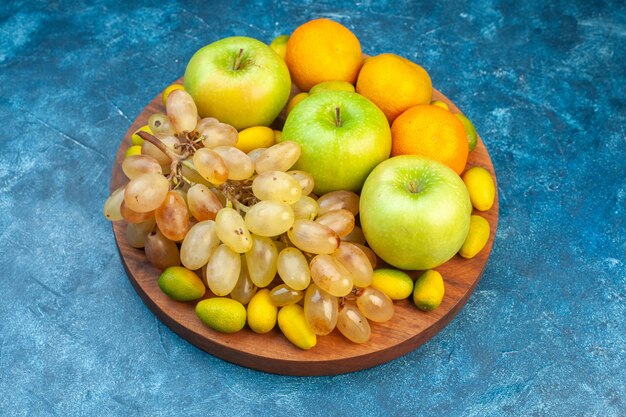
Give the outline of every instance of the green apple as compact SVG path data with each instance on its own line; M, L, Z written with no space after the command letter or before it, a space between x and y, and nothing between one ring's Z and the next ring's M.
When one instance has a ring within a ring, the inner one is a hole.
M282 141L295 141L301 145L301 154L294 168L308 172L313 176L315 183L314 192L319 195L336 190L348 190L359 192L367 176L374 167L389 157L391 145L391 135L389 125L383 112L366 98L356 93L341 91L323 91L305 98L288 115L282 133Z
M283 59L267 45L255 39L247 37L228 37L210 44L197 51L188 63L184 77L185 90L194 98L200 117L213 117L224 123L230 124L238 130L253 126L270 125L286 104L291 90L291 81L288 69Z
M288 35L283 34L278 36L270 43L270 47L280 56L284 59L286 54L287 43L289 39L289 35Z
M314 86L310 89L309 94L315 94L324 91L344 91L355 92L355 88L354 85L346 81L324 81Z
M459 176L450 168L434 160L414 155L404 155L391 158L378 165L368 177L362 189L360 201L360 214L361 226L369 245L379 257L389 264L398 268L408 270L425 270L437 267L450 259L459 251L465 240L469 230L472 206L467 189Z

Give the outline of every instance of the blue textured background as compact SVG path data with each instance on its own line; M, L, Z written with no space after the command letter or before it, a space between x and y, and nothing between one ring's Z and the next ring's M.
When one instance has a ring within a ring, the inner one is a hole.
M13 416L136 415L158 416L263 413L279 415L573 415L626 416L626 8L623 1L521 2L511 0L347 2L341 0L168 3L95 0L82 3L35 1L3 1L0 5L0 278L0 414ZM436 87L450 98L474 121L492 156L499 180L500 222L493 252L483 277L465 308L444 330L418 350L374 369L332 377L306 378L274 376L232 365L200 351L164 327L141 302L127 279L116 250L111 227L101 214L115 153L132 120L159 91L182 74L188 59L201 46L228 35L248 35L266 42L308 20L324 15L352 28L368 54L394 52L414 60L428 69Z

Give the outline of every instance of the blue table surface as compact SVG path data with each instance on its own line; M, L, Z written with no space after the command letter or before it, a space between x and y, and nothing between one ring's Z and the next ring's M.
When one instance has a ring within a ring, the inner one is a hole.
M87 2L3 1L0 5L0 240L2 300L0 304L0 416L93 416L97 415L178 416L213 415L436 415L499 416L503 415L626 416L626 7L623 1L523 2L509 0L360 2L330 1L177 2L171 3L96 0ZM222 361L192 346L157 320L133 290L120 261L110 225L102 215L115 153L125 132L147 103L172 81L181 76L191 55L205 44L232 35L247 35L266 42L316 17L329 17L349 27L360 38L365 54L398 53L427 68L435 86L455 102L475 124L487 146L497 173L500 201L499 226L491 258L476 289L466 306L446 328L417 350L376 368L330 377L286 377L255 371Z

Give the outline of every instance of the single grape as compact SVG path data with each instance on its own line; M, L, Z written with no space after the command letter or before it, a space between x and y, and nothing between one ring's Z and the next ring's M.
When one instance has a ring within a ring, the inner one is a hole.
M154 210L160 206L164 201L169 189L169 181L162 175L150 173L151 174L143 174L133 179L126 185L124 193L124 201L127 207L132 210L138 212L149 212Z
M314 257L310 263L311 277L315 284L321 289L337 297L341 297L345 296L351 292L353 287L353 280L348 270L332 256L327 254L322 254Z
M123 200L120 208L120 212L123 218L129 223L140 223L144 222L150 218L154 216L154 211L144 212L137 212L132 210L127 207Z
M251 207L245 216L245 224L251 232L257 235L270 237L279 235L287 231L293 225L294 219L294 214L292 208L287 204L279 202L267 200L268 201L261 201Z
M219 211L216 217L216 228L217 234L221 241L223 242L233 250L238 253L244 253L248 251L252 248L253 242L249 232L241 215L235 210L229 207L226 207Z
M336 326L343 335L352 342L361 344L367 342L371 336L371 328L367 319L353 303L345 303L340 306Z
M352 231L347 235L341 238L342 241L346 241L363 245L366 243L366 239L364 234L361 228L360 227L355 225Z
M250 178L254 173L254 164L247 154L233 146L218 146L212 149L222 157L228 169L228 179L233 180L244 180Z
M332 191L320 197L317 201L319 209L318 214L320 217L330 211L344 209L350 211L355 217L358 213L359 209L359 196L353 192L344 190Z
M247 153L248 157L256 164L258 157L268 148L262 147L254 149L253 150Z
M233 126L223 123L216 122L218 123L207 123L202 125L202 128L198 128L198 130L203 137L202 142L205 147L212 149L221 146L235 146L238 139L238 132Z
M353 244L363 251L366 256L367 256L370 263L372 265L372 269L375 269L377 264L378 260L377 256L372 249L364 245L359 243L351 242Z
M336 232L326 226L310 220L295 220L292 227L287 232L290 240L295 246L305 252L317 254L329 254L335 251L339 245L340 239Z
M327 335L335 328L338 316L338 298L319 288L316 284L311 284L306 291L304 298L304 313L307 323L313 332L319 335Z
M248 304L251 299L257 291L257 288L252 281L249 276L245 260L244 255L240 255L241 259L241 269L239 277L237 283L233 289L230 294L231 298L236 300L243 304Z
M128 244L132 247L140 249L140 248L144 248L146 238L148 234L152 232L156 223L153 215L149 219L144 222L140 223L128 223L126 231L126 236Z
M316 200L307 195L303 195L298 201L292 204L292 208L294 212L295 219L313 220L317 217L317 213L318 207Z
M284 142L273 145L263 152L256 160L256 171L260 174L269 171L280 171L285 172L291 168L298 159L301 153L301 148L298 143L291 141L286 141Z
M327 226L333 230L342 238L350 234L354 228L355 224L355 217L351 212L345 209L340 209L327 212L322 215L317 217L316 221L321 224Z
M150 116L148 121L148 125L152 134L157 135L175 135L176 131L175 127L171 123L169 118L165 114L159 113L155 113Z
M163 167L167 165L169 170L169 164L171 163L171 159L156 146L149 141L145 141L142 145L141 155L149 156L157 160L159 164ZM180 142L175 136L169 135L155 135L161 142L175 153L181 155ZM164 175L165 174L165 170L163 170Z
M229 177L229 170L225 161L219 154L212 150L207 148L200 148L193 154L193 164L196 171L206 180L215 185L219 185L225 182Z
M202 184L196 184L191 186L187 193L187 201L190 211L194 218L199 221L208 220L214 220L217 214L223 207L221 202L215 193L214 193L206 186Z
M199 120L196 126L196 130L201 133L206 127L219 123L218 119L211 117L207 117L200 120Z
M191 132L196 128L198 117L198 113L196 105L191 95L184 90L174 90L168 95L166 103L166 112L172 124L178 133Z
M294 247L286 247L279 252L277 263L277 269L279 275L285 284L296 290L304 290L309 286L311 279L310 268L307 260L303 253L298 249Z
M342 241L336 251L331 256L345 267L352 277L354 286L361 287L366 287L371 284L373 275L373 269L367 255L358 247L354 244Z
M241 264L241 259L239 254L233 251L225 244L221 244L212 253L207 264L206 271L206 281L212 293L218 296L226 296L231 292L237 283L240 274Z
M370 320L376 322L385 322L389 320L393 317L394 311L393 302L388 296L378 289L371 287L367 287L358 291L356 301L359 310Z
M271 283L275 276L277 271L277 259L278 255L276 246L270 238L256 235L251 235L253 243L252 247L245 255L248 272L253 283L259 288L263 288Z
M144 247L146 256L149 262L159 269L163 270L171 266L180 266L180 255L179 250L176 244L164 236L157 228L148 234L145 239L145 243Z
M112 192L105 202L103 209L103 212L106 219L110 221L119 221L124 219L120 211L122 202L124 201L125 191L125 185L118 188Z
M302 195L307 196L313 191L314 185L314 180L312 176L308 172L300 170L294 170L290 171L287 171L287 173L299 182L301 186L302 190Z
M252 191L257 198L261 200L271 200L281 202L288 204L294 204L300 199L302 190L299 182L289 175L280 171L267 171L255 177L252 184Z
M189 229L189 214L186 203L182 196L174 191L167 192L167 194L163 203L156 209L155 214L156 223L164 236L173 241L182 241Z
M215 230L215 222L212 220L206 220L198 223L191 227L183 240L180 250L181 263L187 268L191 270L199 269L205 265L214 251L220 243Z
M211 188L214 185L209 181L207 180L199 174L193 162L193 156L192 156L182 161L181 166L181 172L182 174L188 182L196 184L202 184Z
M300 301L304 296L304 291L299 290L295 290L291 288L285 284L280 284L272 289L269 294L270 300L275 306L280 307L291 304L294 304Z
M122 169L125 175L130 179L136 178L140 175L148 173L153 173L162 175L162 168L158 161L152 157L147 155L131 155L133 156L126 157L122 163Z

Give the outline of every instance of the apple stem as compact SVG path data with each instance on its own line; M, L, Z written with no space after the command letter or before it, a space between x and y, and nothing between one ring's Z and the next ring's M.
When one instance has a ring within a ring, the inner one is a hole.
M335 124L337 127L341 127L341 122L340 107L336 106L338 107L335 107Z
M415 193L414 194L419 192L418 186L414 181L410 181L408 185L408 188L411 193Z
M242 48L240 48L238 55L234 64L233 70L238 70L240 66L244 49Z

